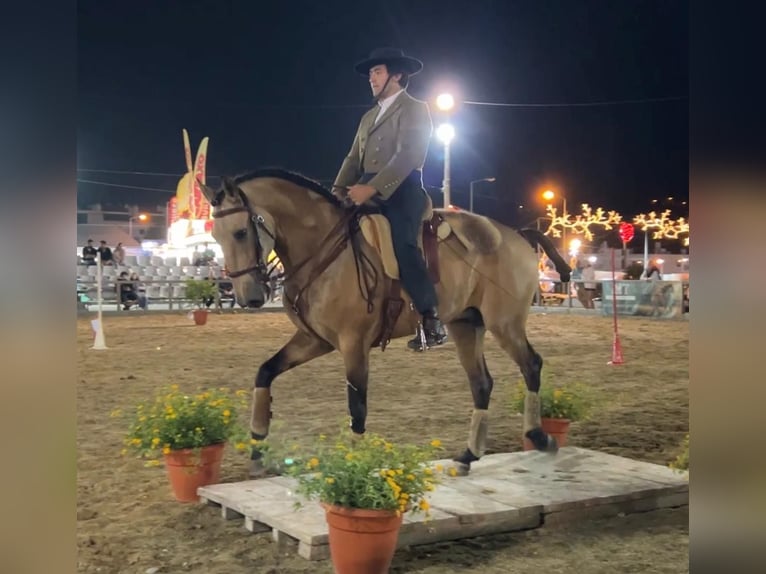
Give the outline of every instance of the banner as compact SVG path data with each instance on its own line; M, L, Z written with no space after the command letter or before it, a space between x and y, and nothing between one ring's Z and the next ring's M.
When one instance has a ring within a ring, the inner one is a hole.
M629 281L616 281L616 294L617 314L668 319L680 319L683 314L683 293L682 282L674 281L653 281L631 280ZM613 304L613 290L612 281L602 281L602 313L607 316L612 316Z
M173 197L167 204L167 221L168 227L177 221L178 221L179 217L177 206L177 197Z

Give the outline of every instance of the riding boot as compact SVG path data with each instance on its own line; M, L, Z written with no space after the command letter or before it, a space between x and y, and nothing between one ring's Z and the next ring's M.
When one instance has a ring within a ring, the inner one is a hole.
M423 340L425 340L425 349L442 344L447 340L446 329L441 321L435 308L423 313L423 320L416 333L416 336L407 343L407 347L412 350L421 351L425 350L423 347Z

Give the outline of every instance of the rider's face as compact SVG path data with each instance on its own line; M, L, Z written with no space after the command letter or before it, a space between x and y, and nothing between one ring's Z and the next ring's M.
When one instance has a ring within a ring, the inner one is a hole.
M374 97L382 96L383 98L388 97L392 93L399 88L398 84L399 74L395 74L388 83L388 84L384 93L380 93L389 77L389 73L385 64L381 64L371 68L369 72L369 80L372 92Z

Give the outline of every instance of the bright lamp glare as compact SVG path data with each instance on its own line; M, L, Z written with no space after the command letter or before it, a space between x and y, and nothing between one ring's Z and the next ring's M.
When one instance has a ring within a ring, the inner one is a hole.
M442 93L437 97L436 102L438 108L443 111L448 111L454 107L454 99L452 95L448 93Z
M453 125L445 123L440 125L437 129L437 136L444 144L448 144L454 139L455 135L455 130Z

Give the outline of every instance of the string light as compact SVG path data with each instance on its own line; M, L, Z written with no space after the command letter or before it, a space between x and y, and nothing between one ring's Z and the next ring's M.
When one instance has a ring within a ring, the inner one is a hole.
M555 207L549 204L547 207L546 212L551 221L548 229L546 230L545 235L551 235L556 238L561 237L562 231L565 229L571 230L574 234L583 234L588 241L593 240L593 235L590 230L591 226L601 227L605 230L611 230L614 225L618 225L622 220L622 216L618 213L614 211L606 211L599 207L594 211L586 202L582 206L582 214L578 214L573 217L569 213L564 216L559 216Z
M680 239L679 235L688 234L690 230L688 221L682 217L674 221L670 216L671 210L666 210L659 215L653 211L648 214L640 214L633 219L633 223L644 232L651 230L653 239ZM689 246L689 239L687 236L684 240L684 246Z

